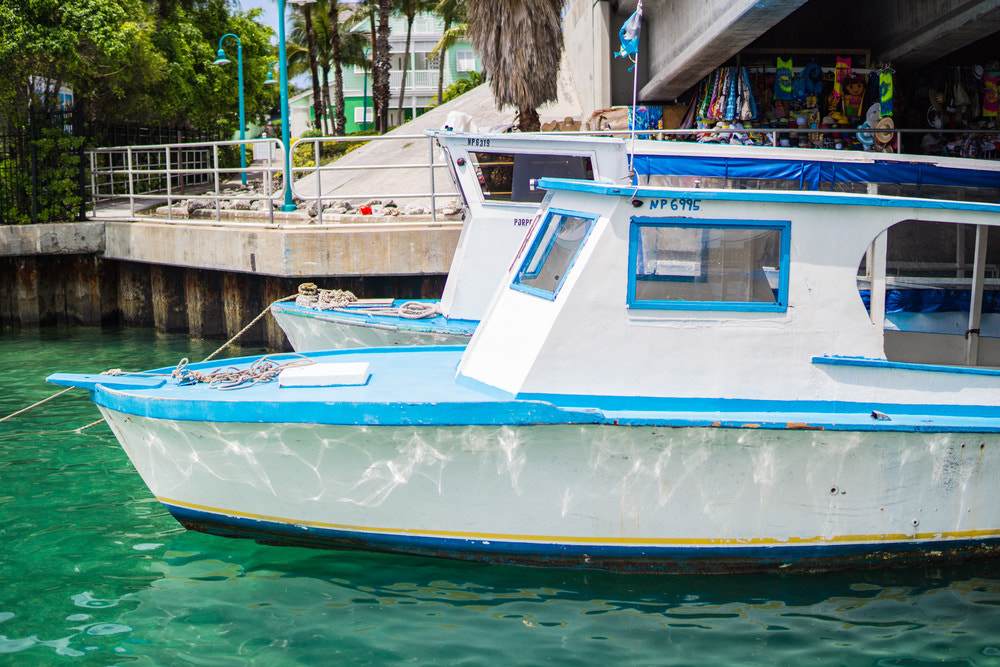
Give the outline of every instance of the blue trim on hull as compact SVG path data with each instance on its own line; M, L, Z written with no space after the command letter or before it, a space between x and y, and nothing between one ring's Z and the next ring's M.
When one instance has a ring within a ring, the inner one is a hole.
M684 547L582 545L445 538L404 535L385 535L289 524L215 514L164 503L173 516L188 529L220 536L252 539L262 543L304 547L393 553L479 562L634 573L653 572L659 573L810 572L865 567L881 567L909 563L925 564L934 559L962 559L985 558L1000 553L1000 538L861 544L837 544L806 546Z
M312 353L301 355L322 362L370 362L371 379L366 385L314 388L279 387L277 382L260 383L233 391L220 391L204 385L180 385L169 376L173 368L148 372L162 376L54 374L47 379L56 384L90 389L92 401L113 411L159 419L237 423L310 423L314 424L400 426L596 424L632 426L818 429L845 431L964 432L1000 433L1000 407L996 405L901 404L870 402L575 395L567 394L522 394L513 397L455 375L464 347L380 348ZM886 374L886 382L895 374L925 373L926 369L882 368L871 371ZM223 366L217 362L190 364L191 369L206 370ZM224 366L249 365L253 358L227 360ZM271 355L272 360L298 359L300 355ZM873 410L889 416L888 420L874 417Z

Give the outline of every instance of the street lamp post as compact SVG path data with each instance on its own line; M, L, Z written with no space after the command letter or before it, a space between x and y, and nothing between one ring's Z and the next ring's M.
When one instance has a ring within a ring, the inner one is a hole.
M279 48L279 77L281 105L282 133L282 141L284 149L284 159L285 201L280 210L288 212L297 210L292 195L292 174L291 169L289 111L287 70L286 44L285 39L285 8L286 0L278 0L279 8L278 44ZM300 5L313 4L316 0L287 0L293 4Z
M231 33L227 33L220 38L216 61L212 64L221 65L231 64L231 62L226 56L222 44L227 37L231 37L236 40L238 51L238 81L239 111L240 141L244 142L246 125L245 120L244 90L243 79L242 50L241 42L238 36ZM241 181L243 185L247 184L245 143L240 144L241 172Z

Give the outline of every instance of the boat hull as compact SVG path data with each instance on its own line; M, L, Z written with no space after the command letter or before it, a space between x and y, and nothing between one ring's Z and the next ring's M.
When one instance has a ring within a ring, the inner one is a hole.
M248 537L264 542L439 556L478 561L628 571L809 571L994 554L1000 547L1000 438L997 434L872 432L590 425L483 426L384 426L187 422L130 415L102 408L108 422L151 491L186 527L215 534Z
M395 346L466 345L470 340L473 327L448 327L445 322L435 327L435 322L446 319L439 316L432 321L384 317L366 318L362 316L273 304L270 311L288 338L293 349L298 352Z

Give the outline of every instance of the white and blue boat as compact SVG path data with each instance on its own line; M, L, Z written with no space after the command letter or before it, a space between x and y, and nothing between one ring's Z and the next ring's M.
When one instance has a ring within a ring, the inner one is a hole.
M547 136L545 140L514 134L473 134L440 131L428 133L437 139L465 207L465 218L441 299L430 300L366 299L324 306L307 299L272 304L270 310L294 349L298 352L393 345L467 345L497 285L522 243L544 193L531 187L533 179L555 176L621 184L629 182L629 168L624 142L579 136Z
M87 388L150 490L182 524L192 529L277 543L438 556L488 562L655 572L806 571L995 556L1000 545L1000 332L996 319L1000 282L1000 177L992 163L881 157L772 152L684 166L670 159L646 165L650 182L624 186L584 180L541 179L547 194L520 254L499 284L469 345L343 350L208 363L135 375L53 375L51 383ZM264 368L277 378L223 390L206 375L230 366L251 374Z

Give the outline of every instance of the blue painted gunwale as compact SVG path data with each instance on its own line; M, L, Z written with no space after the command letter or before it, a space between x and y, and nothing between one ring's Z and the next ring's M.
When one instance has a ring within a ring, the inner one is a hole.
M567 191L610 196L621 196L639 199L647 198L687 199L721 201L734 201L746 203L767 202L818 204L833 206L857 205L869 207L910 208L937 210L977 211L1000 214L1000 204L955 201L841 193L803 191L724 190L612 185L597 182L550 178L541 178L536 186L548 190ZM691 212L679 210L671 213L663 213L663 217L691 217ZM636 213L643 213L643 208L638 206Z
M115 411L160 419L238 423L288 423L402 426L591 424L630 426L813 429L845 431L964 432L1000 433L1000 405L955 406L938 404L912 405L834 401L789 401L738 399L527 394L514 396L480 383L455 376L464 346L430 346L421 348L394 347L269 356L276 362L305 356L322 362L369 362L372 379L364 386L281 388L275 381L222 392L203 384L181 385L169 376L173 368L158 369L139 376L56 374L47 378L52 383L89 389L94 403ZM887 374L934 373L926 376L929 383L941 372L965 373L962 367L909 368L896 366L872 369ZM247 366L256 358L250 357L192 365L188 368L207 372L218 367ZM889 420L873 418L873 410L889 416Z
M320 310L287 303L273 303L272 308L293 315L324 321L357 326L421 333L432 333L465 336L471 337L480 322L476 320L451 319L439 314L429 318L413 319L394 316L372 315L358 312L353 313L348 310ZM407 302L416 301L422 303L439 303L439 300L393 300L392 307L398 307Z
M632 540L633 544L616 544L560 542L551 539L515 540L492 535L443 537L424 536L408 529L388 532L363 531L346 527L327 527L261 517L244 517L192 508L159 499L176 519L187 528L227 537L243 537L263 542L336 549L375 551L486 562L637 572L730 572L743 571L835 569L839 562L844 567L856 567L868 560L874 565L884 567L887 562L925 562L930 557L951 557L958 553L982 557L1000 548L1000 537L993 535L977 538L885 540L781 545L665 545Z

